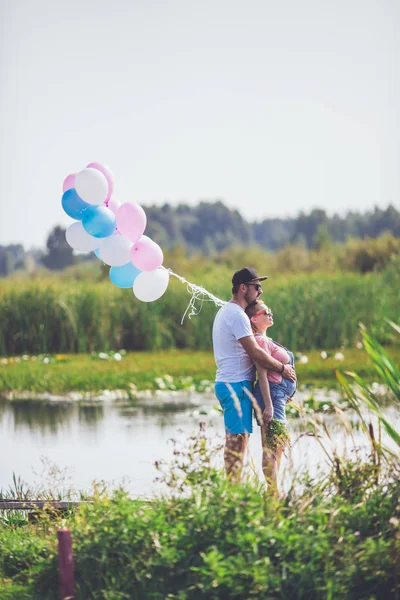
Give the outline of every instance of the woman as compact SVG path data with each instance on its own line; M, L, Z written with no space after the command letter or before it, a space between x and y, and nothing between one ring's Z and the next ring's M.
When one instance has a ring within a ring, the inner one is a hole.
M285 446L289 439L286 427L286 404L296 391L296 383L285 379L277 372L268 371L256 364L258 375L258 380L253 392L263 416L264 424L257 418L258 424L262 426L263 465L263 473L268 483L277 491L277 478L280 465L281 456ZM287 349L266 336L267 329L273 325L273 314L261 300L257 300L246 308L257 343L274 358L284 364L290 363L294 368L294 361L293 354Z

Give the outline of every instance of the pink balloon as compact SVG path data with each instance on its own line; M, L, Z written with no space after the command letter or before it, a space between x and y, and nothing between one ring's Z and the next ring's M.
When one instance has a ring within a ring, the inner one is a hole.
M157 244L147 236L143 235L133 246L131 250L131 259L134 266L143 271L151 271L156 269L162 265L163 259L163 253L159 245Z
M75 187L75 175L77 174L69 174L65 179L63 183L63 193L66 191Z
M114 186L114 180L112 172L104 165L98 162L93 162L88 164L86 168L92 168L96 169L102 173L105 177L107 181L108 185L108 193L104 203L107 207L113 192Z
M121 234L123 234L134 242L137 242L142 235L146 227L147 221L145 213L142 207L136 204L124 203L119 208L116 214L117 227Z
M111 197L109 201L108 202L107 207L116 215L118 210L120 206L120 204L118 201Z

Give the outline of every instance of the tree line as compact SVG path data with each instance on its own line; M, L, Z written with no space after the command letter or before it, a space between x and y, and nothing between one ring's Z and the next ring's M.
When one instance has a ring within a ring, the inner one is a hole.
M238 245L244 246L256 244L270 251L275 251L289 244L301 244L310 249L317 249L328 242L342 243L351 238L375 238L389 232L395 237L400 237L400 212L391 204L385 209L376 208L363 213L349 212L343 217L336 214L330 217L321 209L313 209L309 213L301 212L295 218L267 218L257 222L249 222L242 217L238 210L230 209L220 201L212 202L201 202L194 208L182 203L175 208L168 204L147 207L148 225L146 233L152 237L163 247L169 249L178 246L182 246L190 250L211 254L223 250L228 247Z
M320 250L332 243L344 243L350 239L377 238L388 233L396 238L400 238L400 212L391 204L385 209L375 208L364 213L349 212L344 216L334 215L329 217L323 209L314 209L307 213L302 211L294 218L268 218L255 222L250 222L243 218L239 211L231 209L221 201L201 202L195 206L184 204L173 206L167 203L161 206L144 206L148 219L146 234L153 238L166 251L179 247L184 248L189 254L200 253L209 256L235 246L247 247L257 245L271 252L275 252L289 245L297 245L307 249ZM47 238L46 250L37 250L26 253L22 245L0 246L0 275L5 276L20 268L26 267L28 263L41 264L50 269L61 269L74 263L75 258L65 239L65 229L56 225Z

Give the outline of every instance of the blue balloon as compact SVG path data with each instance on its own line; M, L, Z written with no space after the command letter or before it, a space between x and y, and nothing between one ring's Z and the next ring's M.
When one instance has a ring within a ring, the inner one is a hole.
M111 210L104 206L92 206L85 210L82 219L82 224L87 233L88 233L94 237L101 238L109 237L114 232L116 225L116 219L114 214Z
M109 276L112 283L118 287L123 288L131 288L136 278L142 271L138 269L130 262L122 266L112 266L110 269Z
M71 188L64 192L62 199L62 206L67 215L77 220L81 220L85 211L92 206L81 199L74 188Z

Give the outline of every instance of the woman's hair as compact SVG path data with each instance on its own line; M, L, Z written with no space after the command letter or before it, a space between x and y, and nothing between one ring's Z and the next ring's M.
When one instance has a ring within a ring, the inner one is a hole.
M265 306L264 302L260 300L255 300L255 301L248 305L245 311L249 318L251 323L251 325L253 332L257 331L255 326L251 320L252 317L263 310Z

